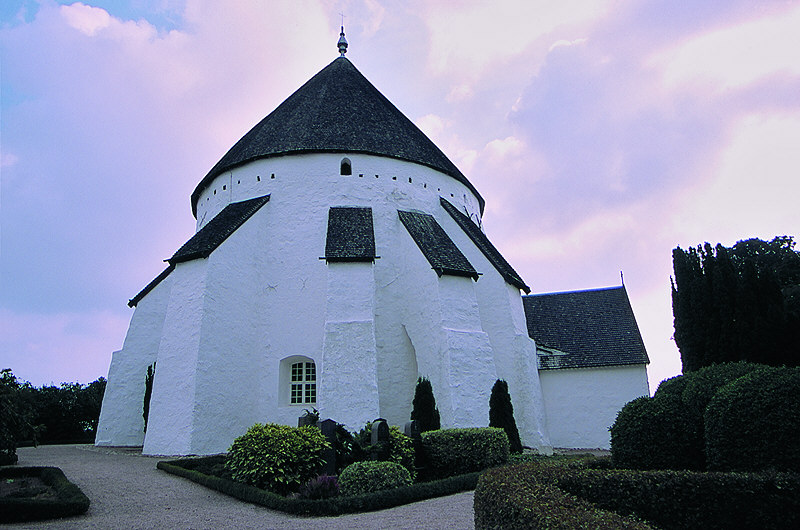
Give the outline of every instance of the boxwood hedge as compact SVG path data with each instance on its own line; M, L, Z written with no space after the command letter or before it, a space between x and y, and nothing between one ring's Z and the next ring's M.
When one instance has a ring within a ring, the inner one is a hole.
M47 499L20 497L0 497L0 524L59 518L83 514L89 509L90 501L77 486L67 479L61 469L54 467L2 467L0 471L0 480L4 481L32 477L37 477L45 484L54 490L56 498Z
M476 528L652 528L674 529L695 528L722 529L777 529L798 527L800 521L800 475L793 473L702 473L686 471L642 471L595 469L573 466L553 466L532 463L489 470L482 475L475 492L475 514Z
M460 428L429 431L422 434L422 446L425 461L427 465L426 474L427 478L439 478L478 471L494 466L506 463L509 457L509 444L507 436L504 430L500 428L488 427L484 428Z

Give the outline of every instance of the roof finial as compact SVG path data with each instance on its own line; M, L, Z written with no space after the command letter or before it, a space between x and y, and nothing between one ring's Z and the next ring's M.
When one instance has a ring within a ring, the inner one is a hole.
M344 57L348 46L348 44L345 38L344 27L344 21L345 15L340 11L341 19L341 29L340 38L337 44L340 53L340 57Z
M344 57L347 50L348 44L345 38L344 28L342 24L341 29L340 37L337 44L340 53L340 57ZM344 15L341 16L344 17Z

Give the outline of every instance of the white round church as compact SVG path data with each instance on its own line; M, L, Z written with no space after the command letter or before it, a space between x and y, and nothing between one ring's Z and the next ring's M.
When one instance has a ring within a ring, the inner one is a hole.
M550 445L535 343L529 336L521 292L530 290L479 228L484 200L457 167L344 57L346 46L342 33L340 55L240 139L200 182L190 197L198 231L168 261L168 267L128 303L135 309L123 348L113 354L95 444L142 447L145 454L175 455L220 453L256 421L292 424L310 407L354 430L379 416L398 426L408 422L417 376L430 378L444 427L486 426L490 389L497 378L507 380L523 444L548 452ZM156 363L146 433L142 416L146 369Z

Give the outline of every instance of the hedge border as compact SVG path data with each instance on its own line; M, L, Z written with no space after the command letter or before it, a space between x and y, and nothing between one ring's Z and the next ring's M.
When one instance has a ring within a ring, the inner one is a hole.
M89 509L90 501L78 486L68 480L61 469L56 467L15 467L0 467L0 480L27 477L38 477L48 486L54 488L57 499L38 499L7 497L0 498L0 524L34 521L67 517L84 514Z
M650 528L654 525L666 529L701 528L727 528L778 529L795 527L800 521L800 473L709 473L685 471L643 471L607 469L608 459L591 459L563 466L529 463L490 470L481 477L475 492L475 521L477 529L514 527L547 528L589 527L594 528Z
M168 461L158 461L157 468L168 473L178 476L246 502L291 514L313 516L329 516L386 509L410 503L472 490L476 487L480 472L466 474L430 482L419 483L399 488L358 495L316 500L289 498L245 484L202 473L180 465L196 459L179 459Z

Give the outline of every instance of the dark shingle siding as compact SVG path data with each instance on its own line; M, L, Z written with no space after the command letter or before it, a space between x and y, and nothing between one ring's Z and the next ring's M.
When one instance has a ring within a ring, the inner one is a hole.
M460 212L457 208L444 198L440 198L440 202L443 207L450 215L502 276L506 282L522 290L526 293L530 293L530 289L477 225L473 222L464 214Z
M226 239L270 199L268 194L264 196L227 205L224 209L191 238L168 260L169 266L128 302L128 307L134 307L150 292L174 270L176 264L195 259L207 257Z
M269 194L265 196L229 204L181 247L172 257L167 260L171 265L200 258L206 258L226 239L269 200Z
M439 276L443 274L468 277L478 280L478 274L474 268L441 227L432 215L424 213L398 210L399 218L429 263Z
M137 305L140 300L150 292L162 281L170 274L175 267L172 263L153 280L127 303L129 307L133 307Z
M338 262L349 261L373 261L375 257L375 245L372 210L368 207L331 207L329 211L325 255L325 260Z
M557 350L567 355L539 355L541 369L580 368L643 364L650 363L625 287L604 289L524 296L523 300L529 334L536 342L538 348Z
M466 185L478 199L482 210L485 203L475 188L438 147L387 99L345 58L337 58L294 93L236 143L201 181L192 195L192 206L195 213L200 194L209 182L219 174L245 163L260 158L310 152L363 153L406 160L428 166L449 175Z

